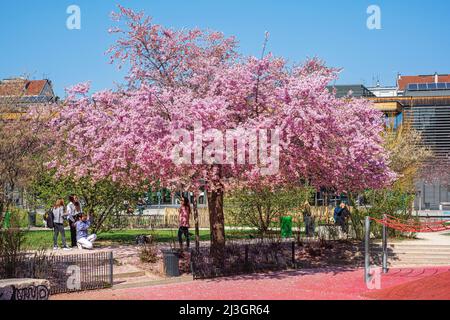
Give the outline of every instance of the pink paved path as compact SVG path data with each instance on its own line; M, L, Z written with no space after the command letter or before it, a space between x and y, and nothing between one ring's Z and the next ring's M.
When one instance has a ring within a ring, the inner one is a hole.
M376 299L391 300L450 300L450 272L443 272L438 274L426 277L399 285L368 293L366 296Z
M190 282L125 289L93 291L79 293L58 295L51 298L58 299L115 300L121 299L128 300L219 300L277 300L281 299L298 300L344 300L369 299L366 294L373 291L367 288L363 282L363 269L324 269L289 271L241 276L211 280L198 280ZM389 273L382 276L381 285L383 290L450 271L450 267L430 267L428 268L411 268L391 269Z

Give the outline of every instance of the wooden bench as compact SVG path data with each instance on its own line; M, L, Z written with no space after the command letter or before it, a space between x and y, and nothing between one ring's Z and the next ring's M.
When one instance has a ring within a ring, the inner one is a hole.
M48 300L49 295L50 291L50 284L48 280L42 279L2 279L0 282L0 300Z

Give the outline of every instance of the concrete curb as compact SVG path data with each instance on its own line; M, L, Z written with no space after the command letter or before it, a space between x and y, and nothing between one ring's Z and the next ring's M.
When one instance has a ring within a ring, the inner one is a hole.
M136 283L127 283L115 285L110 289L114 290L129 289L135 288L138 288L152 286L163 285L181 283L191 282L194 281L192 275L188 276L183 276L158 280L144 281Z

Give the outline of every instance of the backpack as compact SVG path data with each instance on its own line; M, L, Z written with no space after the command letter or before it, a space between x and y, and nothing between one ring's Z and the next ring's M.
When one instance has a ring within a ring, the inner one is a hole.
M136 244L141 245L149 244L153 242L152 236L150 235L138 235L135 240Z
M54 218L53 213L53 209L50 209L45 213L44 218L46 222L47 228L52 229L54 228L54 224L53 222Z

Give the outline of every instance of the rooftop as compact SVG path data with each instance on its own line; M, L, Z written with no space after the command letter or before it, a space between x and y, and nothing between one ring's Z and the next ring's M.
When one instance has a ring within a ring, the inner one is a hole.
M331 90L335 90L336 92L336 97L340 98L348 96L350 92L352 97L374 97L375 95L368 89L363 85L359 84L355 85L337 85L329 86L328 89Z
M0 80L0 96L4 97L9 96L26 96L53 95L53 92L45 92L45 88L48 83L51 88L51 83L48 79L38 80L30 80L23 78L15 78L11 79Z
M440 83L445 83L450 82L450 75L448 74L436 74L438 73L431 75L418 75L408 76L400 75L398 79L398 89L401 90L405 90L409 84L417 84Z
M47 103L58 99L55 95L53 90L51 81L47 79L31 80L24 78L12 78L10 79L0 80L0 105L4 106L15 107L21 106L23 107L32 104L36 104Z

